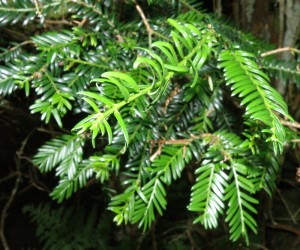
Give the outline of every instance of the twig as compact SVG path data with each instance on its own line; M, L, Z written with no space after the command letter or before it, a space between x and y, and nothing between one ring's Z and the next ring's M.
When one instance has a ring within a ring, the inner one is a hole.
M144 240L148 235L150 233L147 233L143 234L139 237L137 241L138 242L138 246L137 244L136 250L140 250Z
M44 22L47 24L57 24L68 25L73 26L73 23L66 20L45 20ZM75 21L74 22L75 24Z
M191 249L200 249L197 245L194 239L190 230L186 230L186 233L190 243L191 247Z
M296 128L300 129L300 123L296 122L290 122L282 120L279 121L284 125L294 128Z
M0 54L0 58L1 57L9 52L11 52L25 45L30 44L34 44L34 42L30 40L28 40L23 42L19 44L17 44L17 45L13 47L8 50L7 50Z
M20 160L16 158L15 159L17 171L18 172L14 187L8 200L3 209L1 213L0 232L0 236L2 243L3 246L5 250L9 250L9 246L6 238L4 233L5 221L7 214L8 210L10 207L17 193L21 179L22 176L20 172Z
M185 145L183 146L189 145L196 139L194 138L190 138L188 139L182 139L164 140L150 140L151 145L150 150L150 154L151 154L155 144L158 144L158 148L154 154L150 157L150 160L151 162L154 161L155 158L161 154L161 151L164 145ZM183 156L185 155L185 147L184 149Z
M136 7L136 8L140 15L148 33L149 41L149 46L150 48L152 38L151 38L154 32L152 28L150 26L147 19L146 18L144 13L139 4L135 1L134 0Z
M31 158L24 156L20 156L20 159L25 160L31 164L33 165L32 160Z
M22 46L29 44L33 44L35 43L31 40L26 40L28 41L25 41L9 49L11 51L12 51Z
M16 176L18 174L14 172L13 172L8 175L0 179L0 185L3 181L4 182Z
M14 40L17 41L23 41L28 39L27 35L23 34L25 33L18 30L14 30L10 28L2 27L1 28L1 33L2 35L2 31L5 35L4 31L5 32L10 34L10 36L13 36Z
M25 146L27 145L28 141L32 134L33 134L34 130L32 130L22 142L21 145L20 149L19 149L16 153L19 159L21 157L24 151Z
M277 217L275 218L277 222L278 221L290 222L290 218L286 217ZM299 223L300 219L296 219L297 223L298 221Z
M300 50L294 48L288 47L283 47L285 48L280 48L266 52L262 53L261 56L261 57L265 57L273 54L280 53L286 51L291 51L296 53L300 53Z
M20 148L16 153L15 161L16 167L16 173L17 177L13 188L8 200L5 205L1 213L0 230L0 238L2 242L3 247L5 250L9 250L10 249L6 238L4 232L5 224L5 220L8 213L8 211L18 191L19 185L21 181L22 176L21 171L21 156L28 141L33 132L33 129L27 136L22 143Z
M249 247L250 246L252 246L259 249L266 250L270 250L264 246L264 245L256 243L250 243Z
M276 191L278 194L288 213L292 222L295 224L297 224L297 222L294 217L286 201L281 193L282 192L278 189L276 189Z
M140 15L146 27L147 31L150 37L153 33L153 29L150 26L147 19L146 18L144 13L140 6L137 2L135 2L136 4L136 8Z
M300 189L298 183L296 181L292 181L287 179L283 179L283 178L279 181L285 183L291 186L297 190L299 190ZM294 218L296 218L295 215ZM296 174L297 176L297 173Z
M298 215L299 212L300 214L300 208L299 208L294 215L295 219Z
M272 224L268 224L267 227L275 229L279 229L287 231L299 236L300 236L300 229L294 227L289 225L283 224L275 224L277 225Z
M157 144L155 143L159 144L174 145L188 145L196 139L194 138L189 139L191 138L187 139L182 139L166 140L153 140L149 141L153 144Z
M40 10L39 5L40 4L38 0L34 0L35 5L36 9L36 13L38 16L42 16L42 14Z
M157 250L158 249L157 246L156 238L155 233L155 223L151 230L152 244L152 248L153 250Z
M40 181L37 175L38 169L34 167L35 168L30 168L31 171L29 173L28 178L31 185L31 186L36 188L41 191L45 192L49 194L51 191L44 183ZM31 161L32 165L34 164Z
M162 34L158 32L157 32L151 28L149 23L141 7L137 2L138 1L134 0L135 6L141 17L148 33L149 39L149 46L150 48L152 37L152 35L154 35L168 41L172 41L173 40L166 36L165 36Z
M180 89L181 88L177 87L173 90L172 91L169 96L166 100L163 108L163 111L166 115L167 109L170 103L177 94L179 93Z
M298 236L295 240L293 244L292 243L293 247L298 245L300 241L300 236Z
M74 23L76 23L79 27L83 27L84 25L88 20L89 19L84 18L83 20L79 22L80 21L74 21ZM113 27L115 26L113 25L109 24Z
M41 128L37 128L37 131L49 134L53 136L56 136L61 134L62 133L58 132L46 129L42 127Z

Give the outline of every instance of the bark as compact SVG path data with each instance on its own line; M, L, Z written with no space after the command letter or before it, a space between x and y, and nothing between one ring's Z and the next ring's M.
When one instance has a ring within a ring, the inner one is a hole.
M283 46L286 47L295 47L296 42L299 36L300 24L300 0L286 0L286 5L285 9L286 17L286 29L284 37ZM284 59L290 59L291 57L290 53L286 53L284 56Z
M222 1L220 0L213 0L213 5L214 11L218 17L221 17L222 15L222 11L223 13L222 8Z
M253 14L254 10L254 7L256 0L243 0L241 1L243 13L243 26L246 27L251 27Z
M285 30L283 42L283 47L295 47L298 37L299 39L300 23L300 0L286 0L285 7ZM277 88L280 93L284 95L286 92L286 83L282 81L280 81L277 87ZM288 52L284 52L281 56L283 60L289 61L294 60L294 59L292 55L288 50Z

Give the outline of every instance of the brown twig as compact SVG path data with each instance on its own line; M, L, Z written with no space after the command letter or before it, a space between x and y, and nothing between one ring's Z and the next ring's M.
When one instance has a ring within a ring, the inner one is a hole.
M154 161L155 158L161 154L162 147L165 145L186 145L184 146L191 144L194 139L197 139L195 138L191 138L187 139L183 139L165 140L151 140L150 143L151 143L150 154L152 153L153 148L155 144L158 144L158 148L154 154L150 157L150 161ZM185 154L185 148L183 154L184 156Z
M45 192L49 194L51 192L50 188L47 187L45 183L41 182L38 177L38 169L35 167L31 168L30 167L30 171L28 177L29 181L31 185L31 187L34 187L41 191ZM34 164L31 161L32 165Z
M289 225L283 224L275 224L277 225L272 224L268 224L267 227L275 229L278 229L290 232L296 235L300 236L300 229L297 228Z
M292 139L291 142L295 143L299 143L300 141L300 139Z
M73 26L73 23L66 20L45 20L44 23L49 24L50 24L61 25L59 24ZM75 24L75 21L74 22Z
M136 246L136 250L139 250L143 247L141 247L143 243L145 238L148 236L149 232L148 233L142 234L141 235L138 239L138 241L137 239L138 245Z
M289 51L297 53L300 53L300 50L294 48L288 47L283 47L285 48L280 48L266 52L262 53L261 56L261 57L265 57L270 55L280 53L285 51Z
M281 193L282 192L278 189L276 189L276 191L278 194L288 213L291 220L294 224L297 224L297 222L294 217L294 216L291 211L286 201Z
M5 224L5 220L9 209L17 193L21 179L22 176L20 172L20 161L16 158L15 157L16 167L18 174L15 183L14 188L13 188L10 196L3 209L1 213L0 230L0 239L1 237L2 244L5 250L9 250L10 249L6 238L4 232Z
M175 145L188 145L196 138L189 138L187 139L182 139L166 140L152 140L149 142L156 144L156 143L158 144Z
M139 4L135 1L137 11L138 11L143 21L149 35L150 36L152 36L153 32L153 30L150 26L147 19L146 18L144 13Z
M162 147L165 145L185 145L183 146L190 145L195 139L199 139L210 138L209 142L210 144L214 144L218 142L219 138L216 136L212 134L208 133L204 133L199 136L196 136L192 134L190 134L190 138L182 139L171 139L167 140L163 139L159 140L150 140L151 145L150 150L150 154L151 154L153 149L156 144L158 145L158 149L157 150L150 158L151 162L152 161L158 156L161 154ZM184 155L185 153L185 148L183 153Z
M250 246L252 246L256 248L256 249L269 250L269 249L264 246L264 245L256 243L250 243L249 247Z
M40 132L49 134L53 136L56 136L62 133L58 132L57 132L53 130L46 129L42 127L41 128L37 128L37 131Z
M74 21L74 23L76 23L79 27L83 27L84 25L88 20L89 19L84 18L83 20L79 22L80 21Z
M290 122L282 120L279 121L284 125L285 125L289 127L300 129L300 123L296 122Z
M140 15L145 26L148 33L149 41L149 47L151 46L152 36L154 32L152 28L151 28L147 19L142 9L139 4L135 1L134 0L136 8Z
M15 46L11 48L7 51L4 51L4 52L0 54L0 58L1 57L10 51L10 52L15 50L25 45L30 44L34 44L34 42L30 40L28 40L23 42L19 44L18 44Z
M292 220L288 217L276 217L275 220L278 221L286 222L290 222ZM299 223L300 219L296 219L297 223L298 221Z
M26 40L28 41L25 41L19 44L14 47L10 48L10 51L12 51L22 46L28 45L29 44L33 44L35 43L31 40Z
M42 16L41 10L40 9L40 5L39 7L40 3L38 0L34 0L35 5L36 9L36 13L38 16Z
M7 33L11 36L12 36L15 41L23 41L28 39L28 37L25 33L20 31L20 29L16 30L10 29L12 28L1 27L0 29L1 35L3 32L3 34Z
M186 230L186 234L189 240L191 247L191 249L198 249L196 250L200 249L196 243L194 239L190 230Z
M295 212L294 217L296 218L300 212L300 208Z
M32 130L23 141L21 144L21 147L20 148L16 153L18 157L19 158L23 155L24 149L28 142L28 141L32 134L33 134L34 130Z
M167 109L170 103L177 94L178 94L180 90L181 89L177 87L173 90L172 90L169 96L166 100L163 108L163 111L166 115Z
M0 229L0 239L1 239L4 250L8 250L10 249L4 232L5 225L5 221L8 213L8 211L18 191L22 176L21 171L21 156L28 141L33 132L33 129L27 136L22 143L20 148L16 153L15 161L16 167L16 173L17 177L15 183L8 200L5 205L1 212Z
M13 172L8 175L0 179L0 185L3 181L4 182L16 176L18 174L14 172Z

